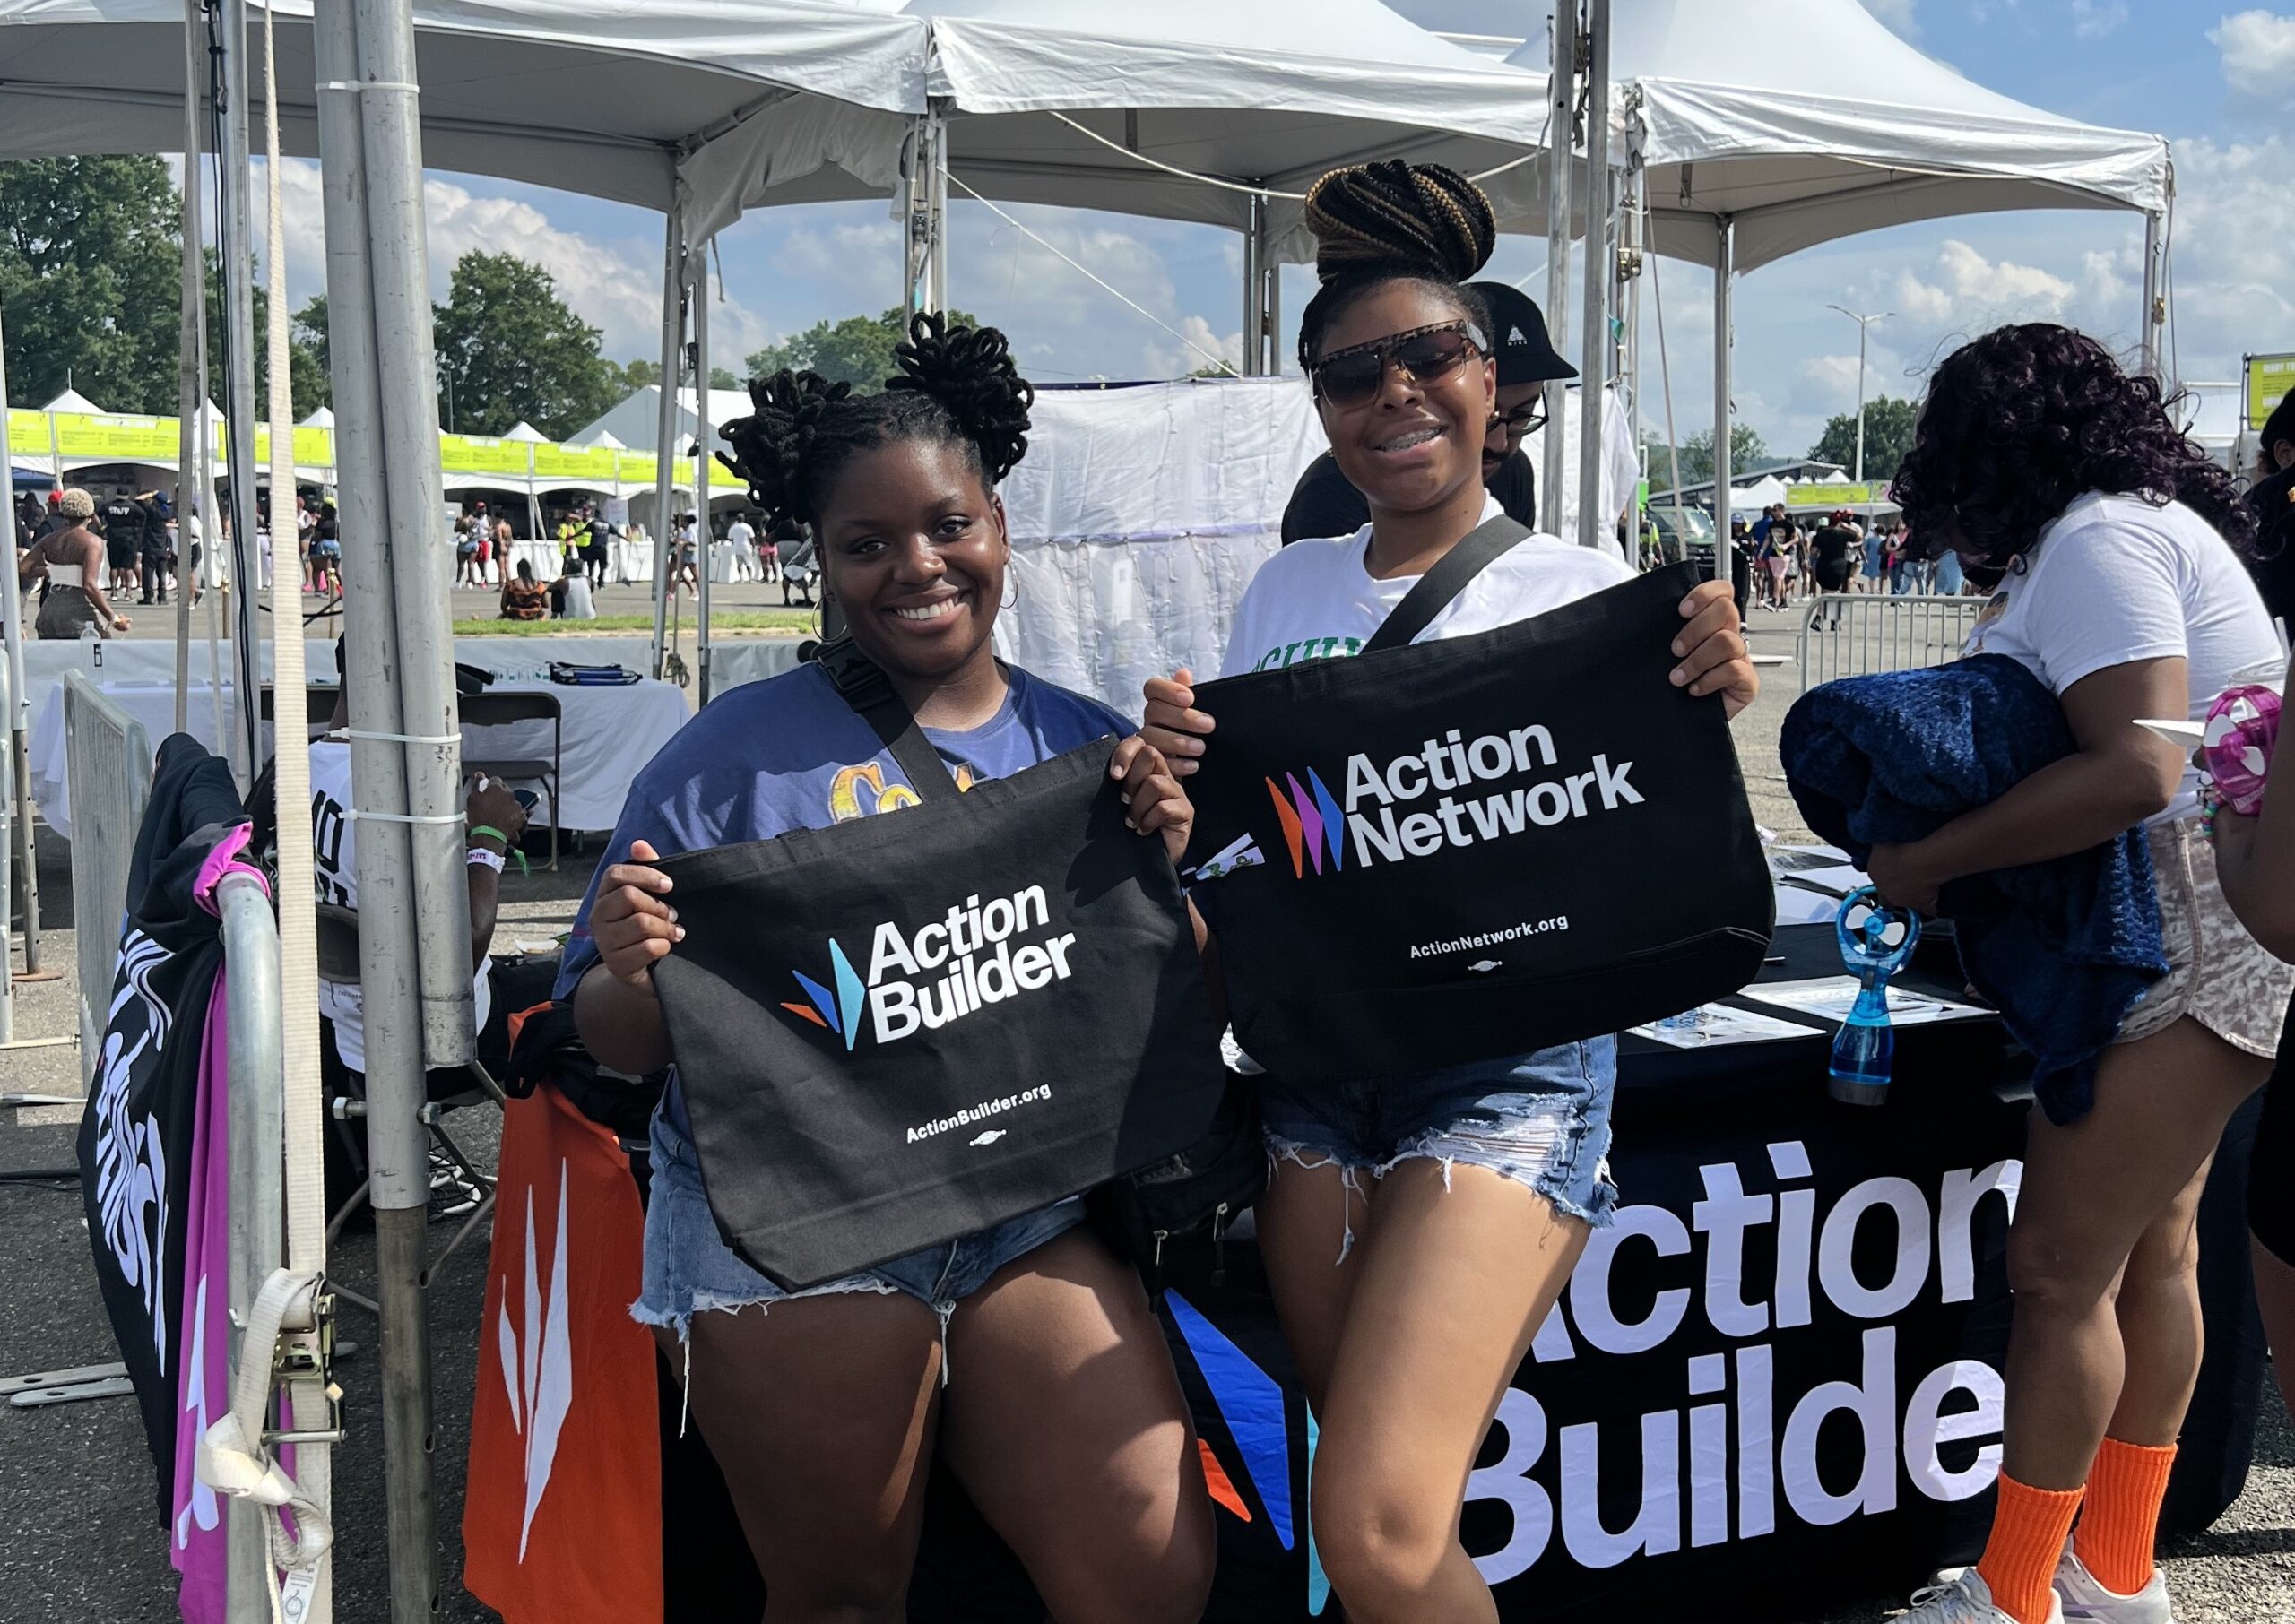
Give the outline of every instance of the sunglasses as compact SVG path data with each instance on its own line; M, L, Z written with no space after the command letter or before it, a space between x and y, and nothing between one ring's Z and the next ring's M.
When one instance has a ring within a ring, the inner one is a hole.
M1479 336L1469 323L1453 322L1410 330L1328 354L1314 363L1311 375L1317 397L1336 409L1347 410L1364 405L1377 396L1390 362L1414 382L1423 385L1441 381L1481 350Z
M1510 435L1525 436L1544 427L1549 419L1543 400L1532 400L1508 412L1494 414L1493 424L1504 428Z

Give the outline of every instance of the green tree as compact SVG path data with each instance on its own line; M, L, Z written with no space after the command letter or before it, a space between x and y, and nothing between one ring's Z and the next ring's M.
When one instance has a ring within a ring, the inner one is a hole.
M880 391L886 379L898 373L892 351L907 335L907 313L897 306L876 316L853 315L834 324L825 320L780 343L750 353L745 363L749 377L764 376L784 369L812 370L833 382L849 382L858 393ZM976 324L975 317L952 309L947 313L951 324Z
M1680 472L1684 485L1693 485L1712 479L1714 470L1712 431L1707 430L1689 436L1679 446ZM1733 477L1767 460L1769 453L1762 436L1749 425L1736 424L1731 429L1731 448Z
M1893 478L1900 464L1911 447L1918 410L1915 402L1882 396L1866 402L1864 476L1867 481L1884 482ZM1810 449L1810 457L1835 462L1854 473L1856 467L1857 419L1853 412L1831 417L1821 440Z
M452 272L448 301L435 309L434 331L442 421L450 403L456 429L467 433L499 434L524 419L550 438L564 439L602 413L616 402L614 372L598 352L599 330L583 322L560 298L550 273L511 255L473 251L463 255Z
M136 413L169 413L175 410L180 276L180 199L158 157L63 157L0 163L0 307L4 308L7 372L15 400L36 405L52 398L69 383L107 409Z
M331 381L326 368L325 299L319 295L290 320L290 377L293 418L298 422L322 405L331 404ZM206 386L208 397L220 404L224 401L225 298L221 257L212 249L206 251L206 313L209 352ZM258 272L252 288L252 329L255 418L266 418L269 400L268 291ZM180 404L172 393L160 412L171 415ZM316 342L311 339L315 321Z

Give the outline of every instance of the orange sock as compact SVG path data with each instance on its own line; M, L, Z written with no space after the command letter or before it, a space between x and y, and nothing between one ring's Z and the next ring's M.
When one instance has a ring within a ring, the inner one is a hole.
M2157 1521L2177 1453L2176 1446L2149 1447L2130 1444L2108 1437L2101 1442L2091 1473L2076 1540L2077 1555L2091 1575L2108 1589L2120 1595L2135 1594L2150 1582L2153 1570Z
M1990 1589L1995 1603L2021 1624L2048 1624L2053 1594L2052 1578L2083 1499L2083 1490L2045 1490L2018 1482L2003 1473L1998 1479L1998 1503L1988 1541L1977 1569Z

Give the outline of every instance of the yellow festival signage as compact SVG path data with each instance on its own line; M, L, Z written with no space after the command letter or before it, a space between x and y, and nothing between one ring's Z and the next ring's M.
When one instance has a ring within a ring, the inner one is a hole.
M1787 504L1789 508L1823 507L1826 508L1849 507L1887 503L1887 484L1875 482L1810 482L1787 488Z
M2295 389L2295 354L2268 354L2246 356L2245 427L2251 429L2260 428L2291 389Z

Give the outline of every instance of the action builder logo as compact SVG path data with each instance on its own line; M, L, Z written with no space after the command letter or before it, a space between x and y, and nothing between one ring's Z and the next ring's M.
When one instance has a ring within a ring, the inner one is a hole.
M1534 724L1465 741L1458 729L1381 766L1367 755L1356 754L1347 763L1343 808L1317 772L1286 773L1284 786L1266 779L1296 877L1339 870L1351 857L1359 867L1397 862L1517 834L1644 800L1630 781L1632 761L1613 764L1606 755L1592 756L1589 770L1505 788L1483 788L1558 765L1552 736L1545 727ZM1443 792L1429 809L1407 809L1431 792Z
M1072 975L1069 955L1076 938L1071 931L1033 945L1018 940L1028 932L1049 929L1044 888L1033 886L983 905L977 894L948 910L945 919L918 928L909 936L889 920L876 926L865 980L835 937L828 942L833 989L797 970L791 972L809 1002L784 1002L782 1008L842 1038L848 1052L856 1048L865 1016L878 1044L893 1042L922 1030L934 1030L1023 992L1036 990Z

